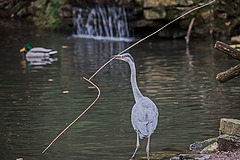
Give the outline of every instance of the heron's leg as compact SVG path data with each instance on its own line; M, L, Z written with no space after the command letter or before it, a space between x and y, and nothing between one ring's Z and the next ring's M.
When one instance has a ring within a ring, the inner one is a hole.
M147 156L148 160L149 160L149 151L150 139L150 135L148 138L146 149Z
M139 133L137 131L137 137L136 148L131 158L134 158L137 151L140 146L139 139Z

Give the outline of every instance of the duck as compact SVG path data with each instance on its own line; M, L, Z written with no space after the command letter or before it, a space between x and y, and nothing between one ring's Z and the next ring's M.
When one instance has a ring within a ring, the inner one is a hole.
M20 53L22 53L24 57L28 58L29 57L50 57L52 55L57 53L58 52L51 49L47 49L42 47L34 47L34 49L31 45L27 44L20 50Z

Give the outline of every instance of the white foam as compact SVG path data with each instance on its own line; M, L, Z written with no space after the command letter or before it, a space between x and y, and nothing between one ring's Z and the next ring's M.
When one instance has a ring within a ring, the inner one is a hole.
M81 38L92 39L99 40L114 41L119 41L130 42L135 41L135 38L121 37L108 37L100 36L86 35L79 35L73 34L72 37L77 38Z

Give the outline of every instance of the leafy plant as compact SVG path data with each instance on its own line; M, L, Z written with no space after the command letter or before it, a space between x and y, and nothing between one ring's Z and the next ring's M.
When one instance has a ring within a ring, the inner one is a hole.
M59 15L59 11L62 6L62 4L60 4L58 0L48 0L46 4L47 4L45 11L37 18L34 20L34 24L43 28L54 29L60 29L61 27L61 17Z

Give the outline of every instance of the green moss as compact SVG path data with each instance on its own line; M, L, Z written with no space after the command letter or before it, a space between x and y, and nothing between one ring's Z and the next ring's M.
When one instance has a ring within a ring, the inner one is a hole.
M218 151L218 143L216 142L213 143L204 148L200 153L203 154L210 154Z
M62 6L62 4L60 4L58 0L48 0L46 4L45 10L41 13L39 17L35 18L34 19L34 24L42 28L53 29L58 29L62 28L61 22L62 20L60 16L59 15L59 11ZM37 0L40 1L42 0Z
M222 118L220 122L219 134L222 135L220 134L225 134L237 136L240 136L240 120L234 119L228 119Z

